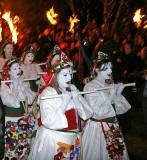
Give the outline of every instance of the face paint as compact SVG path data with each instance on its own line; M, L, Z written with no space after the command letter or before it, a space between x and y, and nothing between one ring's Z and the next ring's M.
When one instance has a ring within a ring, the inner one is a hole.
M12 66L10 68L9 74L11 78L19 78L21 75L21 69L19 63L16 63L12 64Z
M34 60L34 54L32 53L28 53L25 58L24 63L25 64L32 64L32 63Z
M57 80L59 87L61 90L65 90L66 88L70 86L72 77L72 68L67 68L63 69L59 72L57 76Z
M12 57L13 49L13 44L7 44L4 49L4 51L6 59L8 59Z
M99 78L106 80L111 79L112 71L112 65L109 61L107 64L104 64L100 67L105 69L101 71L99 75L100 76L102 76Z

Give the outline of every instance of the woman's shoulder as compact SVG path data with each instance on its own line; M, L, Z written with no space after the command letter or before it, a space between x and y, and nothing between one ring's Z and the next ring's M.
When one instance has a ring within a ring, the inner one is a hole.
M57 91L53 88L49 86L45 88L41 94L41 96L53 95L57 94Z

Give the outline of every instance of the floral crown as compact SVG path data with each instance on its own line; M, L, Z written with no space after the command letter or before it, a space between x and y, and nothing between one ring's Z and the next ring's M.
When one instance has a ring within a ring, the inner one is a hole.
M16 63L20 63L20 62L19 58L15 57L12 57L11 59L7 61L3 68L3 78L1 79L6 80L7 80L8 76L8 71L9 73L10 67L11 65L16 62Z
M24 52L21 57L21 62L22 60L23 64L27 54L30 53L32 53L35 57L37 53L36 49L35 49L31 47L31 48Z
M97 55L98 55L97 60L99 62L105 59L109 59L109 58L108 54L105 53L101 51L99 51Z
M55 63L52 67L53 67L55 72L57 72L61 70L62 69L63 69L68 66L73 67L73 63L67 56L63 51L60 56L60 60Z

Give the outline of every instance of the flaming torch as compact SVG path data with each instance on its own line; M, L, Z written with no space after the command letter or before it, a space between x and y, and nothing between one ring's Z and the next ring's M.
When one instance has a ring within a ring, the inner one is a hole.
M80 20L76 17L78 16L74 14L69 18L70 26L69 32L75 33L74 32L74 26L76 22L77 24Z
M2 40L2 24L0 20L0 43ZM1 11L0 14L1 16Z
M142 17L143 19L144 15L141 15L141 9L138 9L138 11L137 9L133 18L133 21L137 23L137 28L141 26L142 22Z
M9 25L9 27L11 31L12 35L12 39L15 44L17 43L17 37L19 33L18 31L17 33L17 27L13 25L15 23L13 22L17 20L13 20L10 16L10 12L5 12L7 13L3 14L2 18L6 20Z
M48 19L52 25L56 25L57 23L58 14L56 13L54 13L54 8L53 7L48 11L47 10L46 15Z
M2 25L0 21L0 43L2 40Z

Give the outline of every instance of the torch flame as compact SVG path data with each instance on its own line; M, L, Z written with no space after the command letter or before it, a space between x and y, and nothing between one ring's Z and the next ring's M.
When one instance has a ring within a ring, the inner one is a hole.
M2 27L0 22L0 43L2 40Z
M57 24L57 20L58 14L56 13L54 13L54 8L53 7L48 11L47 10L46 15L51 24L56 25Z
M140 27L142 22L142 17L143 19L144 15L141 15L141 9L138 9L138 11L137 9L133 18L133 21L137 23L137 27Z
M145 30L147 27L147 23L144 27Z
M13 20L13 23L17 23L19 21L19 17L17 16L15 16Z
M76 22L77 24L80 20L76 17L78 16L74 14L69 18L70 26L69 32L75 33L74 32L74 26Z
M0 21L0 43L2 40L2 25ZM1 11L0 14L1 16Z
M5 12L7 13L3 14L2 18L6 20L8 22L10 30L11 30L12 35L12 39L15 44L17 43L17 37L19 33L18 31L17 33L17 27L14 27L13 23L14 23L11 17L10 16L10 12Z

